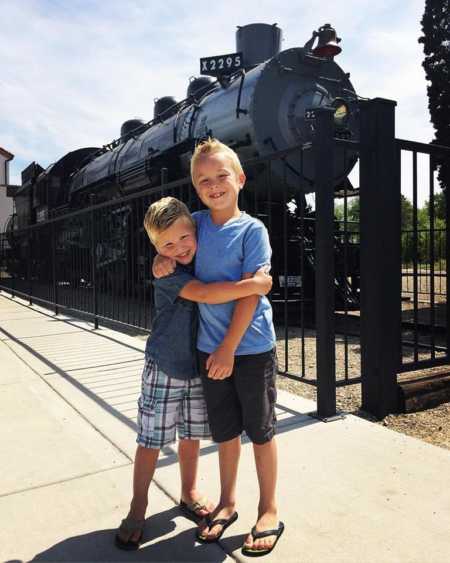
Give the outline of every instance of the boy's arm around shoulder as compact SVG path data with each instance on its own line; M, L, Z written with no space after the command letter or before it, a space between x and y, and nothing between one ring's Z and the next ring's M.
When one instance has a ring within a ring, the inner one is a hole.
M267 272L267 268L261 268L252 276L248 279L242 280L235 282L214 282L207 284L201 282L195 279L192 274L181 267L177 266L174 272L166 276L154 279L153 284L163 292L166 298L173 302L179 297L198 303L218 304L236 300L251 295L264 295L268 293L272 286L272 278Z
M235 282L218 282L204 283L195 279L188 280L178 293L182 298L199 303L214 304L220 304L235 300L252 295L267 295L270 291L272 287L272 278L268 272L268 268L264 266L248 279ZM176 269L176 262L171 259L157 255L154 260L153 265L153 274L156 281L161 280L173 274Z
M254 276L250 274L248 278L235 282L214 282L206 284L196 280L192 280L185 285L180 292L180 296L186 299L200 303L213 304L220 304L250 296L251 295L265 295L271 290L272 284L272 278L267 272L267 267L262 267L256 272Z

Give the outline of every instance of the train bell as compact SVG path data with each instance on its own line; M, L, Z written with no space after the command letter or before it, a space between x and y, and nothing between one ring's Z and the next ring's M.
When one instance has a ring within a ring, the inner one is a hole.
M339 54L342 50L338 43L342 40L337 37L335 29L329 24L326 24L319 28L317 33L318 39L318 44L313 50L313 55L320 57L331 58Z

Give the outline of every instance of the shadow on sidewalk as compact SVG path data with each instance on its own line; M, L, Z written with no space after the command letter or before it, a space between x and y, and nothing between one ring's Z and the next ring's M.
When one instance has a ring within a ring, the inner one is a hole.
M138 551L130 552L119 550L114 544L115 529L104 529L69 538L58 543L35 556L31 561L60 562L106 562L110 563L126 561L141 562L145 561L184 562L220 562L226 560L227 554L216 544L203 545L195 542L195 527L185 530L174 536L158 541L156 539L172 532L176 529L175 518L180 516L179 508L175 507L147 518L144 533L144 543ZM230 537L226 539L226 548L235 549L244 539L240 537Z
M95 346L95 354L91 361L79 368L72 367L74 361L73 356L74 352L80 361L86 362L86 352L84 348L77 349L69 338L67 345L67 354L62 354L47 344L43 345L42 340L46 335L39 337L40 345L33 341L33 337L18 337L4 327L0 327L0 334L8 341L18 346L23 350L27 352L49 369L44 373L39 373L25 360L23 356L19 356L17 350L10 346L11 350L35 372L46 383L54 390L57 390L51 379L52 375L58 376L94 402L103 410L114 417L132 430L136 431L137 427L135 422L128 412L135 413L136 409L134 402L132 408L127 409L121 405L130 403L129 395L130 391L127 387L130 376L127 370L132 369L135 382L130 384L136 395L136 401L139 393L137 383L142 366L144 355L142 350L100 334L81 329L95 339L102 336L102 342L111 341L120 349L130 349L143 357L136 359L111 359L110 363L106 363L101 345ZM277 425L277 434L294 430L300 427L315 424L319 421L304 413L281 404L277 402L278 415L280 419ZM158 463L158 467L163 467L177 461L175 448L167 446L162 449L165 457L161 457ZM104 393L108 393L108 384L103 383L108 380L109 374L118 370L124 370L123 376L117 377L109 385L119 385L118 395L105 397ZM201 456L211 454L217 450L216 445L212 444L201 449ZM71 324L68 320L51 319L51 322ZM72 355L69 362L70 369L64 366L70 351ZM128 400L121 404L121 394ZM85 377L86 372L91 375ZM242 441L247 442L245 436ZM136 370L133 369L136 362Z

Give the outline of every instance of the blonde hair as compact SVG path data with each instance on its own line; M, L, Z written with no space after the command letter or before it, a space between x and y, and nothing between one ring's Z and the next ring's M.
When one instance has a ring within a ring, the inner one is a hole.
M170 197L164 197L150 205L144 218L144 227L152 243L155 244L155 241L158 234L164 231L172 225L179 218L184 217L188 219L194 228L196 225L186 205L178 199L168 196Z
M235 151L217 139L213 138L208 138L207 140L203 141L197 145L191 159L190 168L192 182L194 179L194 170L197 163L201 158L219 153L223 153L231 159L233 169L238 175L243 173L243 169L238 156Z

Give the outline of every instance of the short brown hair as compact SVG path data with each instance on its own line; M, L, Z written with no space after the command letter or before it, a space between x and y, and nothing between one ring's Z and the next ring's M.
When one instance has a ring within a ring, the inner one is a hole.
M157 235L171 226L175 221L181 217L186 217L195 229L195 222L185 204L176 198L168 196L160 199L149 206L149 207L144 218L144 226L151 241L154 244Z
M192 180L194 179L193 174L195 166L198 160L205 156L220 153L224 153L231 159L233 168L237 174L242 174L243 170L242 165L236 152L225 144L214 138L208 138L207 140L203 141L197 145L191 159L190 167Z

